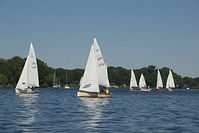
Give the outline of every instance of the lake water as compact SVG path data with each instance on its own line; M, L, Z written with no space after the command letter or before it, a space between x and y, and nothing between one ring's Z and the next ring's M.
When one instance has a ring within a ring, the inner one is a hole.
M77 87L70 90L47 88L41 88L39 95L17 95L14 90L14 88L0 88L0 132L2 133L6 132L13 133L29 132L34 133L56 133L60 132L75 133L86 133L90 132L101 133L128 133L132 132L139 133L199 133L199 90L175 90L172 92L163 91L141 92L133 92L126 89L119 88L115 89L110 89L114 96L111 98L77 98L76 96Z

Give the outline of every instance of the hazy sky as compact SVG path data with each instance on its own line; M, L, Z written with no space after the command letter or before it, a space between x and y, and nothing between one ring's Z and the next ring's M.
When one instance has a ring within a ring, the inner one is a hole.
M92 42L94 37L96 37L101 48L105 60L109 66L118 66L136 69L150 65L154 65L158 68L169 67L182 76L186 76L199 77L199 0L0 0L0 57L8 59L14 56L26 57L28 53L29 43L32 42L38 58L46 62L49 66L58 68L59 67L70 69L77 68L84 68L86 63Z

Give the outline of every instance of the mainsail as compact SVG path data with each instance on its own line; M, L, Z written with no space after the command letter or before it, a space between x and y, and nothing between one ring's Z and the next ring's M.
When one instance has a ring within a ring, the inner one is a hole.
M131 75L130 84L130 88L137 87L138 87L135 75L133 69L131 69Z
M28 55L24 66L20 77L18 83L16 87L17 89L21 89L24 90L29 87L39 87L39 84L38 71L36 57L34 49L32 43L30 45L29 53Z
M175 88L175 85L173 77L171 70L169 70L169 73L166 84L166 88Z
M110 87L108 76L107 70L107 66L104 61L104 59L101 52L100 48L96 39L95 37L93 43L95 57L96 61L97 69L97 73L99 86Z
M99 93L99 87L97 74L96 63L95 55L94 51L94 47L92 44L90 52L86 66L83 77L80 84L80 89L78 90L82 91L91 92L95 92Z
M163 88L163 84L161 75L159 70L158 68L157 79L157 83L156 88L158 89L159 88Z
M146 86L146 82L143 74L141 74L139 82L139 88L147 87Z

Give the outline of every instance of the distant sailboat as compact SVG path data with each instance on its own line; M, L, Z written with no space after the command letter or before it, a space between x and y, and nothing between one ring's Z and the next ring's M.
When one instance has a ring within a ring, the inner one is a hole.
M149 91L152 90L147 87L145 79L143 74L141 74L139 82L139 87L141 90L142 91Z
M170 88L175 88L175 85L172 73L170 69L169 68L169 73L166 84L166 87L168 91L172 91L172 89Z
M156 90L160 90L158 89L163 88L163 84L161 75L159 70L158 68L157 79Z
M67 83L68 79L68 75L66 71L66 83L64 87L64 88L69 89L70 89L70 88Z
M22 93L29 94L38 93L38 90L32 90L32 88L37 87L39 87L39 83L38 70L36 58L35 52L33 46L31 42L30 46L29 53L28 55L24 66L20 77L16 87L15 89L16 93Z
M130 86L130 90L134 90L132 89L138 87L135 75L133 69L131 69L131 73Z
M57 84L56 77L56 70L54 71L53 82L53 88L59 88L60 86L60 79L58 80L59 84Z
M92 44L90 52L86 66L83 77L81 80L80 85L79 91L77 92L77 96L80 97L111 97L112 95L108 90L108 89L103 93L100 92L100 87L105 88L110 87L109 81L108 78L107 67L104 61L101 51L97 42L95 38L94 39L93 44Z

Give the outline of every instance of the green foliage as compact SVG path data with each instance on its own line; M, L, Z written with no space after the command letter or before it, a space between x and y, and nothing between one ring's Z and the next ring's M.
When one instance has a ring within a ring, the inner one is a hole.
M184 85L185 83L184 87L187 88L199 88L199 77L197 78L184 77L183 80Z
M125 68L120 67L116 67L110 66L112 67L108 67L108 72L109 80L111 85L115 85L120 86L129 85L130 79L130 70L125 69Z
M44 62L38 59L37 60L39 74L39 78L40 86L43 87L49 87L53 86L54 71L55 72L56 70L56 82L59 83L60 81L61 86L65 86L65 84L69 84L69 86L79 86L80 79L83 75L84 70L82 69L75 69L71 70L60 68L55 69L50 67ZM18 81L24 65L25 61L25 59L17 56L7 60L3 59L0 58L0 87L15 87ZM118 86L122 87L124 86L128 87L129 86L130 78L130 71L131 70L120 67L115 67L112 66L108 67L108 73L110 84L113 86ZM145 77L148 86L152 87L156 87L157 70L155 65L149 65L148 67L144 67L140 69L134 69L135 75L138 83L141 74L143 73ZM199 88L199 78L194 78L186 77L182 78L179 74L178 76L173 70L173 74L176 86L180 88L184 87L185 88L189 87L190 88ZM164 86L165 86L167 77L169 72L169 68L165 67L160 69L160 72L162 76Z

